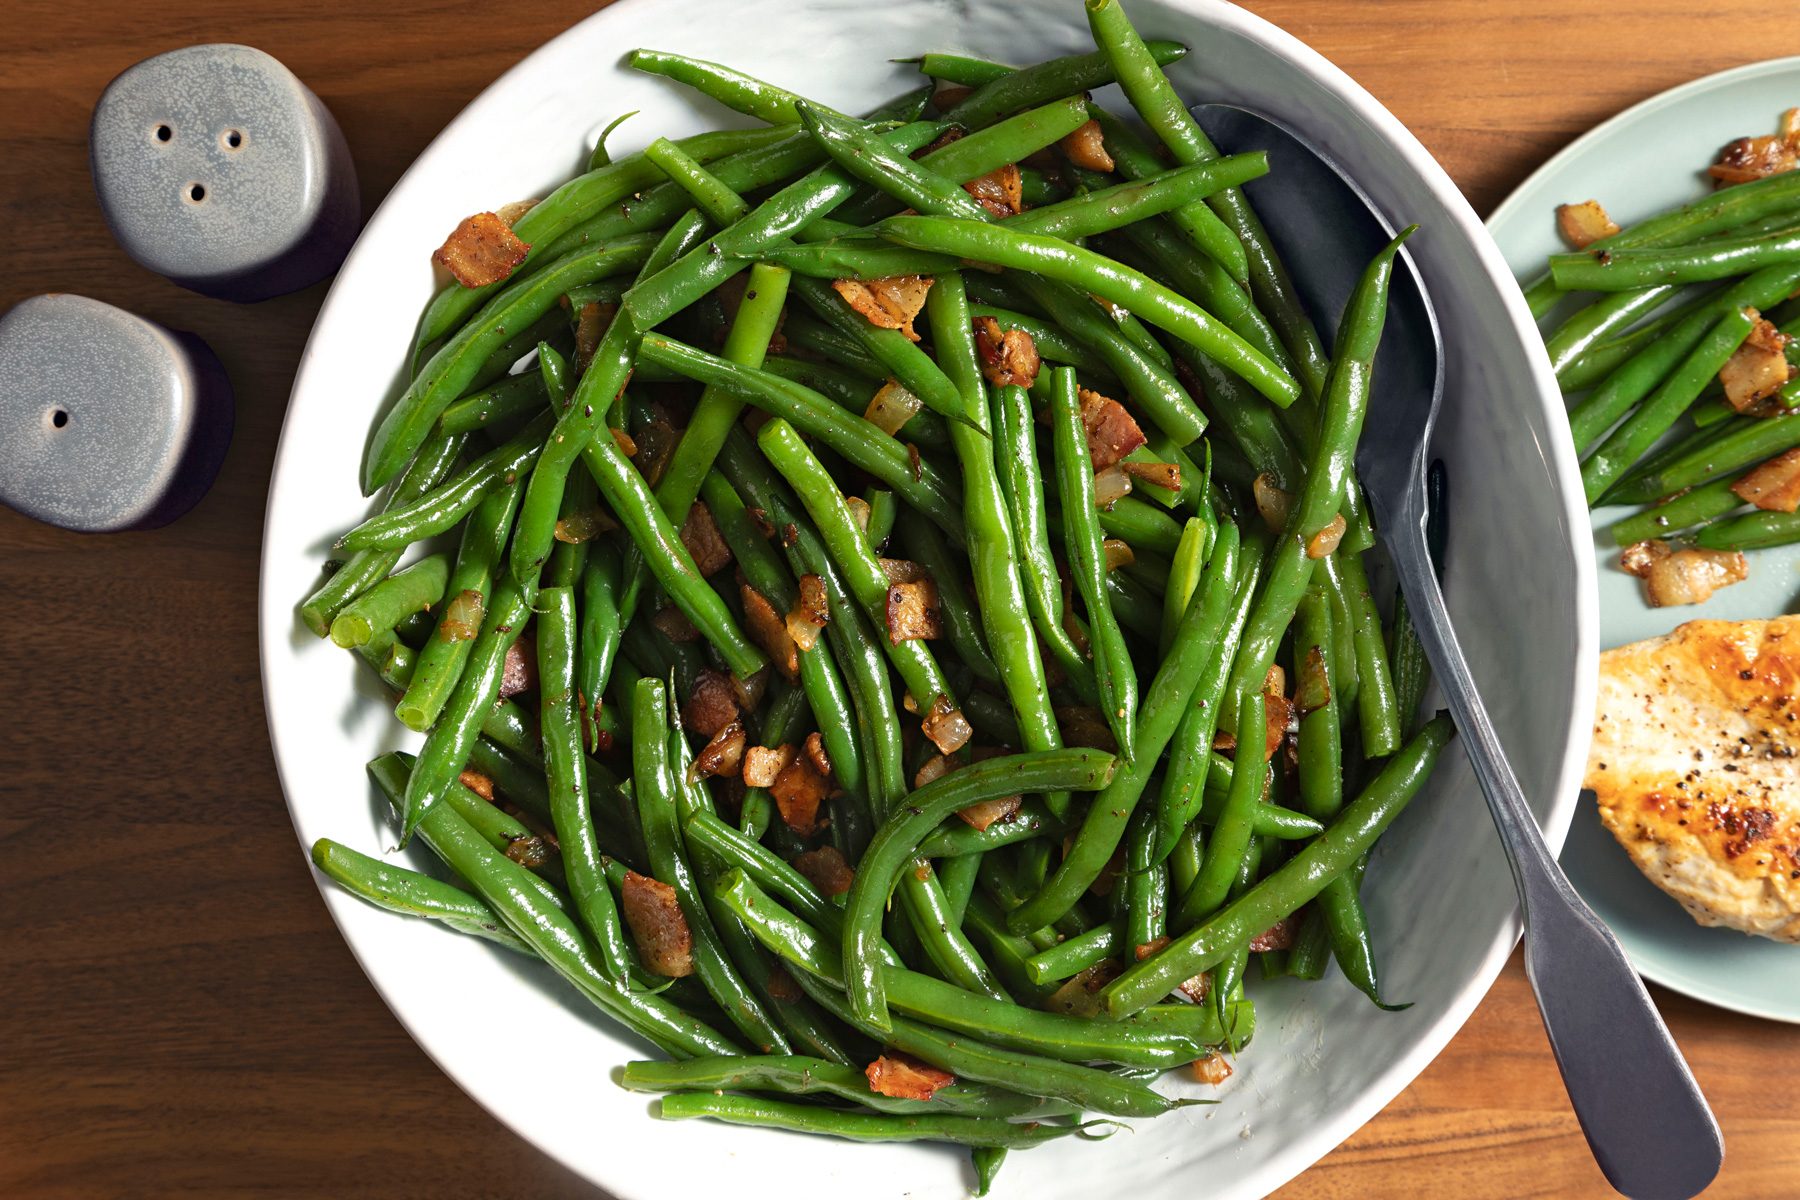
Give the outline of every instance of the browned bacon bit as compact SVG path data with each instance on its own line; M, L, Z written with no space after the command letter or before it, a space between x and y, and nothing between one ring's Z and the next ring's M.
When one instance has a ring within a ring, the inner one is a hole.
M1195 1081L1216 1086L1224 1083L1233 1074L1233 1069L1224 1056L1217 1051L1213 1051L1203 1058L1194 1061L1190 1068Z
M1299 928L1299 918L1291 913L1262 933L1253 937L1249 943L1249 950L1256 952L1290 949L1293 944Z
M470 769L464 769L459 776L459 782L465 787L490 803L494 801L494 787L492 779L483 773Z
M957 811L957 816L973 828L984 832L994 824L1008 819L1018 812L1022 804L1022 796L1017 794L980 802Z
M617 428L608 428L620 452L628 458L635 459L638 453L638 448L635 441L625 430Z
M483 212L465 218L432 257L465 288L483 287L506 279L526 257L530 247L516 236L507 222L493 212Z
M1285 671L1278 664L1270 667L1264 682L1265 716L1265 761L1273 756L1280 747L1283 737L1289 732L1295 711L1293 704L1285 695L1286 685Z
M680 538L702 576L710 576L731 563L732 555L705 503L697 500L690 508L680 530Z
M533 643L529 637L521 636L508 645L504 659L499 694L500 698L508 698L535 689L537 681L536 658Z
M1761 464L1732 485L1730 490L1746 502L1766 511L1793 512L1800 506L1800 448L1795 448Z
M1328 672L1321 647L1317 645L1308 646L1304 659L1299 665L1294 703L1300 715L1304 716L1323 708L1330 703L1331 695Z
M1157 461L1143 462L1126 460L1118 463L1122 470L1134 478L1168 491L1179 491L1182 486L1182 477L1180 467L1176 464Z
M1097 120L1090 120L1060 140L1061 148L1073 166L1092 171L1110 173L1115 169L1115 162L1105 148L1101 130Z
M1093 469L1097 474L1118 463L1147 441L1143 431L1127 410L1115 400L1087 389L1078 391L1082 423L1086 432Z
M1741 553L1688 548L1676 551L1666 541L1650 540L1626 546L1620 557L1620 569L1644 579L1648 604L1659 607L1702 603L1718 589L1748 578L1747 563Z
M1174 989L1196 1004L1203 1002L1209 993L1210 983L1210 974L1203 972L1180 984ZM1166 936L1160 936L1150 942L1136 946L1134 950L1136 959L1140 961L1149 957L1166 947L1171 939Z
M998 320L989 316L978 316L973 321L974 339L985 377L995 387L1012 386L1031 387L1041 369L1041 360L1031 335L1020 329L1003 329Z
M1583 249L1594 242L1617 234L1621 229L1609 216L1597 200L1591 199L1580 203L1559 205L1556 210L1558 226L1563 237L1575 250Z
M617 303L592 301L583 306L578 316L575 333L576 364L578 371L586 369L606 330L617 313L618 307Z
M832 765L824 747L821 733L813 732L808 735L803 745L804 750L815 768L821 775L829 778L832 772Z
M805 835L815 832L819 826L820 809L830 790L828 778L817 770L811 757L804 753L791 753L787 763L767 786L784 823L795 832Z
M670 603L657 610L651 617L651 623L654 628L670 641L679 644L685 644L699 640L701 636L698 630L684 612Z
M1098 992L1121 972L1121 966L1115 959L1107 958L1085 969L1068 980L1043 1001L1043 1007L1049 1011L1087 1017L1097 1016L1102 1007Z
M759 507L751 507L746 509L746 514L760 536L767 540L773 540L776 536L777 531L765 510Z
M758 746L747 747L743 762L742 777L746 786L767 788L772 784L796 753L795 748L787 743L774 748Z
M918 342L919 338L913 328L913 320L922 309L933 280L929 277L906 275L863 281L848 279L834 280L831 285L850 306L879 328L899 330L911 340Z
M739 710L731 680L722 671L707 667L699 673L682 713L684 726L709 739L739 717Z
M1232 734L1222 731L1217 731L1214 736L1211 746L1212 750L1231 756L1235 758L1237 746L1236 740Z
M746 583L739 585L746 625L750 634L768 654L772 664L790 684L798 681L798 657L796 643L790 632L790 621L784 619L761 593Z
M1738 138L1724 147L1709 172L1721 187L1747 182L1792 170L1800 165L1800 109L1789 109L1782 117L1778 134L1767 136Z
M634 462L647 484L653 487L660 481L663 472L680 438L680 434L666 418L659 415L639 431L638 442L638 452L634 457Z
M908 453L911 473L915 483L922 481L922 463L920 453L917 446L912 443L907 443L906 448Z
M883 1054L867 1067L865 1072L872 1092L894 1098L929 1102L938 1090L956 1082L953 1074L896 1051Z
M658 975L677 978L693 974L693 937L673 887L651 877L628 871L620 888L622 912L647 969Z
M1022 176L1018 164L1008 163L986 174L967 181L963 187L981 206L997 219L1004 219L1022 212L1025 208L1022 196Z
M1792 372L1787 356L1787 345L1792 340L1768 321L1758 317L1750 334L1718 373L1727 401L1736 412L1745 413L1758 408L1760 403L1776 395L1788 381Z
M967 744L973 735L973 729L960 709L956 708L946 696L940 694L933 700L930 712L922 720L921 727L926 737L945 755L953 754Z
M835 847L827 845L798 854L789 860L791 865L811 882L823 896L832 897L848 892L854 881L854 872L841 852Z
M909 583L893 583L887 588L886 623L891 642L895 644L910 640L931 640L942 636L939 596L935 583L927 579Z
M816 643L820 633L829 622L829 612L827 596L822 578L815 574L807 574L799 578L795 604L786 617L786 632L800 650L811 650Z
M505 857L531 870L535 870L543 866L548 860L549 855L548 848L543 838L535 835L524 835L509 839L503 853Z
M715 734L696 756L687 771L688 782L693 783L704 777L729 776L739 773L747 743L747 735L741 722L733 721Z

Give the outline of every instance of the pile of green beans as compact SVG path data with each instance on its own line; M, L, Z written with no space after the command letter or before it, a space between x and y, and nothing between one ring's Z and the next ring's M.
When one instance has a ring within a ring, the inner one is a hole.
M1789 417L1800 410L1800 328L1792 302L1800 293L1800 172L1790 171L1718 190L1691 204L1644 219L1580 250L1551 256L1548 273L1526 289L1566 399L1587 501L1596 508L1630 505L1638 511L1611 518L1609 532L1620 547L1677 537L1708 550L1737 551L1800 543L1800 516L1751 505L1733 489L1750 471L1800 445L1800 424ZM1740 415L1722 394L1721 371L1765 319L1787 338L1788 377Z
M1215 148L1193 125L1161 70L1182 48L1140 38L1114 0L1086 0L1096 50L1018 70L961 56L923 55L923 73L971 89L930 116L919 93L860 118L716 63L643 49L626 60L769 127L591 153L590 168L518 221L534 252L507 281L438 294L421 322L415 375L380 420L359 467L364 488L390 487L381 510L341 537L348 558L298 609L303 624L374 666L422 748L369 765L400 829L444 861L444 880L322 840L313 861L353 895L537 958L666 1059L629 1063L622 1085L663 1095L658 1112L872 1141L935 1140L967 1145L980 1192L1011 1150L1178 1107L1149 1077L1250 1042L1256 978L1322 976L1331 962L1383 1008L1361 888L1376 838L1424 784L1450 727L1421 709L1426 675L1408 623L1384 624L1363 561L1370 529L1351 473L1400 238L1372 261L1344 313L1307 314L1241 186L1272 169L1258 146ZM1148 134L1092 107L1087 90L1117 80ZM917 322L871 306L857 284L888 298L911 276ZM1622 333L1624 317L1595 314L1577 356ZM1117 170L1100 173L1075 141L1091 123ZM1730 339L1703 330L1686 353L1705 366ZM925 1083L877 1090L880 1058Z

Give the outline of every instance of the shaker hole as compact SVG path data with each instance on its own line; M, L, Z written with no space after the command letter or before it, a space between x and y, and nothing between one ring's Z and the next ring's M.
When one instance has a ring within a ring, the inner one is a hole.
M50 417L50 422L53 427L59 429L63 428L68 424L69 418L69 414L64 410L58 409L53 411Z
M244 134L240 130L232 129L226 131L221 138L225 148L230 151L235 151L241 149L245 140Z
M197 204L202 203L206 199L207 191L203 184L195 182L188 185L185 194L186 198L190 203Z
M154 131L154 137L159 142L166 143L172 140L173 136L173 128L167 124L159 124Z

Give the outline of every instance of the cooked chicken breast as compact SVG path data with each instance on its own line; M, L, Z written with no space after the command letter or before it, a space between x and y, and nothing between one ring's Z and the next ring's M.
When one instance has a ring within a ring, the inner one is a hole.
M1585 785L1597 794L1601 819L1649 879L1678 900L1698 922L1800 944L1800 726L1800 616L1762 621L1692 621L1665 635L1602 653L1594 737Z

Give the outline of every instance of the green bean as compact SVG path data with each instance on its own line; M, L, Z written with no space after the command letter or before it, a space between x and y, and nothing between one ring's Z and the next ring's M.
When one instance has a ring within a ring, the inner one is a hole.
M871 1089L864 1070L833 1061L800 1055L749 1055L694 1059L677 1063L654 1060L627 1062L617 1081L627 1090L651 1092L692 1091L741 1091L830 1096L882 1112L902 1115L939 1113L994 1118L1021 1118L1073 1115L1069 1107L982 1084L954 1083L936 1090L928 1102L888 1096Z
M328 636L333 620L346 604L388 575L400 559L403 550L359 550L342 563L296 610L304 624L321 638ZM402 478L390 490L384 505L384 512L405 508L429 492L448 473L466 442L466 434L437 433L429 438Z
M1300 689L1323 690L1324 702L1309 709L1302 703L1297 749L1299 797L1302 810L1316 819L1327 820L1342 807L1343 763L1338 697L1332 681L1332 661L1335 655L1329 587L1322 578L1315 577L1299 605L1295 647Z
M1104 233L1203 199L1207 194L1225 187L1235 187L1268 173L1267 154L1255 152L1163 171L1006 218L1005 227L1073 240Z
M870 473L939 525L958 544L964 537L957 487L923 462L915 468L913 458L901 444L860 415L850 413L810 389L773 374L727 360L660 335L648 335L642 343L642 357L753 404L823 442L854 465Z
M541 372L528 370L517 375L509 376L488 388L474 393L449 405L439 417L438 428L441 433L466 433L496 425L503 426L541 412L546 402Z
M964 400L955 385L947 378L939 365L898 329L879 328L854 309L830 285L819 279L798 277L792 288L811 310L836 331L857 343L878 363L879 374L890 375L922 401L927 408L956 422L970 419L961 406Z
M1700 441L1693 447L1631 483L1614 488L1605 499L1610 503L1643 503L1670 496L1742 470L1800 444L1800 419L1786 415L1772 418L1748 420L1741 424L1733 423L1723 435Z
M1010 998L953 918L948 899L930 865L921 860L908 870L896 891L897 909L915 933L919 951L939 976L960 988L1010 1003Z
M1013 529L994 454L990 410L971 332L971 320L961 274L953 273L940 277L927 298L927 314L940 359L962 396L972 423L953 425L951 433L965 484L963 517L968 534L970 564L981 618L1003 688L1013 710L1023 749L1049 751L1063 744L1050 700L1048 680L1026 614L1027 604ZM1053 811L1062 811L1068 799L1059 792L1046 797Z
M475 896L429 876L372 858L323 837L314 843L310 855L320 871L347 890L388 911L432 919L460 932L470 934L528 955L534 952L505 926L490 906Z
M1583 489L1590 506L1685 413L1755 327L1754 309L1726 312L1648 399L1589 456L1582 466Z
M1586 451L1637 403L1657 387L1674 366L1697 346L1721 316L1745 307L1767 308L1800 285L1800 267L1789 264L1764 268L1730 286L1669 329L1666 334L1614 371L1602 384L1570 409L1570 428L1578 451Z
M849 198L856 185L851 177L834 166L819 167L783 189L656 276L636 284L626 293L621 311L639 332L646 332L689 305L744 268L764 247L786 239ZM942 129L937 123L913 123L881 136L904 154L931 140Z
M1800 516L1789 512L1760 510L1714 522L1699 530L1694 540L1702 548L1718 550L1747 550L1788 545L1800 539Z
M1242 869L1254 838L1251 831L1253 807L1264 802L1271 779L1261 734L1265 712L1265 697L1259 685L1239 698L1240 739L1238 752L1246 758L1235 764L1231 790L1208 841L1201 872L1184 896L1173 920L1177 926L1190 926L1218 909ZM1255 771L1242 769L1244 765L1257 763L1260 758L1266 763Z
M1101 532L1094 497L1093 470L1077 397L1074 369L1056 369L1052 426L1065 525L1065 545L1071 574L1088 613L1094 675L1103 713L1120 747L1130 756L1137 715L1137 678L1123 634L1108 596Z
M949 256L908 249L870 237L855 237L771 247L760 254L761 261L781 266L799 274L826 280L853 279L866 281L906 275L931 275L960 266L960 261Z
M1113 757L1097 751L1076 749L1003 756L954 770L907 796L906 807L884 822L861 860L846 903L842 965L851 1004L862 1023L885 1029L888 1024L885 993L877 947L881 915L903 867L916 853L918 845L944 818L970 805L1026 791L1100 790L1112 776Z
M1190 301L1149 277L1097 254L1057 239L974 222L940 217L902 216L890 218L878 228L882 235L903 245L958 255L971 260L1036 273L1085 290L1136 315L1206 352L1279 406L1290 405L1299 393L1293 379L1239 336Z
M816 1105L713 1092L677 1092L662 1097L657 1115L666 1120L706 1118L734 1124L791 1130L865 1142L947 1141L966 1145L1023 1148L1081 1132L1095 1123L1080 1126L1016 1122L980 1116L868 1113L827 1109Z
M582 457L610 507L641 554L661 588L723 658L727 666L742 679L754 674L768 663L766 655L744 635L728 607L703 578L677 532L630 461L623 455L609 432L603 430L582 448Z
M1610 334L1626 329L1641 316L1652 312L1666 302L1678 290L1672 284L1607 294L1571 316L1544 340L1560 382L1566 369Z
M1203 592L1184 608L1183 622L1194 618L1204 623L1212 643L1170 740L1168 762L1158 800L1153 860L1162 861L1172 852L1182 832L1202 811L1210 747L1227 699L1232 666L1255 596L1260 567L1260 549L1242 544L1236 524L1227 521L1219 528L1219 541L1206 568Z
M1104 54L1098 51L1051 60L1021 69L1002 68L983 62L975 69L992 77L980 81L976 91L959 102L946 116L950 120L969 129L988 125L999 116L1058 97L1078 95L1115 82L1113 67ZM1188 48L1172 41L1156 41L1146 48L1158 64L1169 64L1184 58Z
M448 574L448 558L442 554L433 554L384 579L345 606L333 620L330 630L332 643L347 649L363 645L380 632L389 630L407 614L427 610L442 601Z
M1288 350L1245 289L1219 264L1197 251L1164 222L1149 219L1127 227L1102 247L1116 256L1116 243L1122 241L1132 254L1123 260L1191 297L1255 348L1292 375L1296 371Z
M421 732L429 729L442 709L469 656L475 631L467 627L468 617L459 613L454 625L447 607L430 638L419 654L411 682L396 707L396 715L409 728ZM483 498L466 525L454 568L443 593L453 601L470 594L483 606L493 587L493 572L503 548L522 487L517 481Z
M371 438L363 461L362 486L368 493L396 474L422 443L448 405L462 395L486 356L506 339L508 331L522 329L550 311L570 287L631 269L643 262L653 248L654 237L640 233L569 253L496 295L433 356L382 419Z
M1397 696L1386 652L1381 621L1361 559L1354 555L1346 557L1341 551L1321 560L1331 586L1343 598L1353 639L1358 684L1356 694L1364 754L1371 758L1384 757L1399 749L1403 737Z
M1744 506L1744 500L1733 491L1737 479L1725 478L1685 492L1666 502L1615 523L1610 531L1617 545L1627 546L1637 542L1669 536L1699 525L1705 525Z
M586 939L571 916L545 899L540 883L529 871L492 849L450 808L440 805L427 813L419 827L428 844L501 918L510 930L599 1008L671 1056L681 1058L740 1053L737 1044L657 995L639 991L608 978L594 959ZM389 755L372 761L368 770L381 790L398 805L402 791L410 790L401 756Z
M554 422L541 415L507 442L472 463L458 475L402 507L390 509L361 523L338 540L338 545L352 549L399 549L450 529L469 515L486 496L512 483L539 458Z
M860 124L801 104L797 109L801 122L840 169L918 211L978 220L986 219L986 211L957 183L912 160L904 153L895 151Z
M1385 764L1381 772L1320 836L1212 918L1180 935L1157 953L1130 966L1099 993L1108 1012L1115 1017L1125 1017L1152 1004L1180 982L1221 962L1233 949L1312 899L1332 879L1351 869L1422 786L1453 729L1447 717L1441 715L1430 722Z
M1037 351L1044 360L1076 366L1082 375L1100 381L1111 380L1112 372L1093 352L1058 326L1042 319L995 305L971 303L971 312L974 317L995 319L1003 331L1018 330L1030 336ZM975 295L976 289L969 288L970 295Z
M1431 677L1431 668L1404 595L1397 595L1395 602L1390 652L1397 713L1408 726L1416 724ZM1427 495L1426 533L1428 551L1436 571L1441 578L1448 532L1448 503L1446 493L1446 473L1442 461L1434 461L1428 471L1426 483ZM1327 651L1327 659L1333 670L1332 688L1337 691L1335 653Z
M1373 258L1347 303L1338 334L1338 352L1324 396L1320 430L1311 463L1265 573L1263 589L1248 623L1226 697L1228 702L1259 691L1316 563L1308 546L1339 512L1369 399L1372 370L1385 319L1389 284L1397 251L1415 227L1409 227ZM1232 712L1221 714L1228 732L1239 731Z
M1205 569L1208 546L1208 531L1206 523L1197 518L1190 518L1183 527L1182 538L1173 558L1163 598L1162 619L1158 639L1159 653L1166 653L1189 603L1198 587Z
M1702 200L1631 225L1619 233L1592 243L1586 249L1591 252L1619 250L1635 247L1671 247L1688 245L1716 233L1732 231L1747 223L1792 210L1800 198L1800 179L1788 174L1780 174L1717 191ZM1564 292L1547 274L1526 288L1527 299L1534 316L1541 318Z
M978 858L987 851L1060 831L1062 823L1050 814L1037 799L1029 799L1012 815L981 830L960 821L944 823L921 844L919 856L935 860L947 860L965 857Z
M1671 284L1681 284L1733 277L1770 266L1791 263L1800 258L1800 230L1792 229L1740 238L1723 238L1680 247L1588 250L1550 256L1551 278L1562 290L1589 290L1609 292Z
M995 406L995 453L1002 493L1016 538L1021 583L1038 640L1047 647L1070 682L1084 698L1096 698L1091 668L1084 653L1078 649L1064 622L1062 593L1050 544L1031 404L1024 389L1011 386L998 389Z
M792 124L797 122L796 107L803 100L793 93L720 64L677 54L639 48L626 53L625 66L667 78L691 88L732 110L773 125Z
M727 956L696 879L683 856L676 797L679 785L669 759L668 699L665 686L659 679L640 679L633 695L633 775L639 820L654 876L674 889L691 935L694 972L709 994L752 1045L764 1053L788 1053L788 1043L767 1012L763 1003L749 988Z
M770 355L763 363L761 369L825 395L846 410L860 414L865 413L878 387L877 383L839 364L786 355ZM901 432L910 432L910 421Z
M1109 922L1069 938L1035 954L1025 962L1025 968L1032 980L1040 984L1053 984L1071 978L1128 948L1131 944L1122 933L1117 923Z
M938 593L944 636L962 662L977 679L994 684L1002 683L1001 674L985 642L980 614L969 593L967 581L942 532L936 525L914 510L897 517L896 525L902 546L911 559L920 564L933 581ZM879 549L872 537L870 546Z

